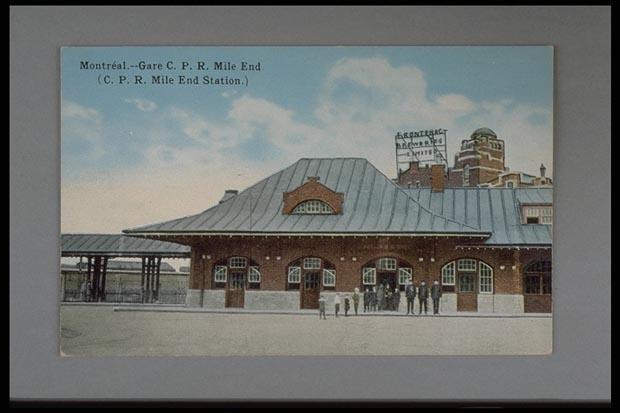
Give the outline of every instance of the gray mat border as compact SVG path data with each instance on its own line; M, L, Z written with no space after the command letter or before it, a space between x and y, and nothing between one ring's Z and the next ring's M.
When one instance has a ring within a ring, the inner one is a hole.
M610 331L611 217L610 8L601 6L565 7L213 7L51 7L11 7L10 13L10 396L15 399L75 399L220 400L224 399L457 400L608 400L611 394ZM57 300L59 245L59 80L60 46L76 45L555 45L555 141L554 350L553 356L520 356L310 357L266 357L58 358L58 304Z

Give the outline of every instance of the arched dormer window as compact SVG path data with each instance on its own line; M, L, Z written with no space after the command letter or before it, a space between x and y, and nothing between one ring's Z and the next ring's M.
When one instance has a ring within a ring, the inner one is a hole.
M320 177L308 177L308 181L290 192L283 192L283 201L282 214L309 214L338 215L343 213L343 207L344 193L337 192L319 182Z
M307 200L297 205L292 212L294 214L334 214L334 210L331 206L324 202L319 200Z

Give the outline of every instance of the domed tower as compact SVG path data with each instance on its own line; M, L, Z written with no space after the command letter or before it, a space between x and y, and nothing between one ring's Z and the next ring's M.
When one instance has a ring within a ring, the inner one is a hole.
M462 141L461 148L459 152L455 154L455 163L453 168L451 168L449 177L450 185L455 187L462 186L469 186L474 187L488 182L498 177L501 173L505 172L505 162L504 141L498 139L494 131L488 128L484 127L475 130L471 135L470 139Z

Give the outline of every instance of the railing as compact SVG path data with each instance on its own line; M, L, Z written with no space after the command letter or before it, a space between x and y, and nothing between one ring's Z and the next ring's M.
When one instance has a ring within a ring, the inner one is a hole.
M134 303L139 304L143 303L150 304L185 304L186 290L181 289L177 290L160 290L158 296L153 293L153 297L149 301L148 293L144 292L144 301L142 292L139 290L129 290L125 291L111 290L106 291L105 295L105 299L101 300L102 302L119 303ZM68 289L64 291L63 302L92 302L89 296L80 290L76 289Z

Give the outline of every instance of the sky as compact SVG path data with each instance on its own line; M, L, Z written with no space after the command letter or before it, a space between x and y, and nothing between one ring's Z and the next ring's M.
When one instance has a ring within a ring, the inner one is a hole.
M61 232L66 233L118 233L122 230L198 213L216 204L227 189L243 189L305 157L364 157L390 177L396 178L394 139L395 132L447 128L448 160L451 167L462 140L467 139L476 128L489 127L506 143L506 165L512 170L538 175L541 162L547 167L547 176L553 176L553 49L549 47L514 46L510 47L70 47L62 49L61 86ZM203 77L239 79L242 84L202 84ZM152 76L169 76L174 84L153 84ZM236 70L216 70L215 62L236 64ZM180 75L192 80L198 75L199 84L178 84ZM243 62L249 63L262 70L240 70ZM125 69L111 66L125 63Z

